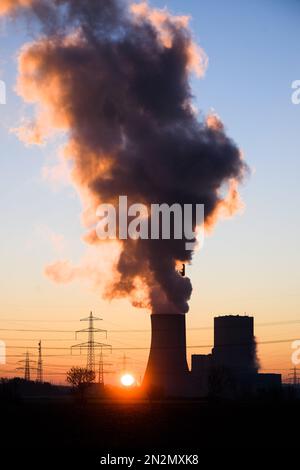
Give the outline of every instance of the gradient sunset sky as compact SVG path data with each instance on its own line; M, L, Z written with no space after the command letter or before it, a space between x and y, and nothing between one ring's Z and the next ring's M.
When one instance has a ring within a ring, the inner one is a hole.
M300 105L291 104L292 82L300 77L300 3L295 0L227 0L184 0L151 0L150 5L160 8L167 7L173 14L191 14L191 25L196 41L206 52L210 63L203 79L192 78L192 87L197 107L203 116L213 109L221 117L228 133L242 150L251 172L240 191L246 207L242 213L229 220L219 222L212 233L206 238L203 249L195 255L192 266L186 267L193 284L193 293L187 318L189 354L210 352L213 339L213 316L225 314L246 314L255 316L257 342L258 350L262 371L281 371L286 377L291 367L291 339L300 339L300 259L298 243L300 236L299 204L300 200L299 171ZM65 285L54 284L44 276L45 266L58 259L69 259L76 265L85 255L86 249L81 239L85 231L81 223L81 203L58 156L58 138L45 147L25 147L10 130L18 126L27 108L15 92L17 72L17 54L20 47L31 39L29 30L20 22L0 21L0 78L7 84L7 105L0 105L0 141L1 145L0 174L1 199L0 338L7 343L7 364L0 367L0 375L14 376L17 362L28 346L34 358L38 341L42 339L46 380L64 382L64 372L70 365L85 364L85 357L71 357L69 346L85 340L84 334L76 341L72 332L85 326L78 320L87 316L90 310L103 319L96 327L108 329L108 340L100 335L98 339L113 345L113 353L106 356L112 364L107 381L117 380L124 352L128 357L128 367L139 379L144 370L150 339L150 320L148 312L133 308L127 300L103 301L94 287L84 280ZM55 332L15 330L60 330Z

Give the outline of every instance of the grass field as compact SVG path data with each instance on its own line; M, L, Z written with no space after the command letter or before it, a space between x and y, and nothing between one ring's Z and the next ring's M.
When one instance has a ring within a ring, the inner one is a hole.
M144 401L97 401L80 404L67 399L38 400L18 403L0 403L2 440L0 444L6 448L31 449L60 450L66 452L74 450L78 453L85 450L90 449L101 455L105 452L136 451L159 452L166 450L186 451L184 450L198 451L210 449L232 449L243 448L247 449L262 448L297 447L299 439L293 425L299 423L300 413L300 406L299 402L221 403L213 403L197 401L158 401L151 403Z

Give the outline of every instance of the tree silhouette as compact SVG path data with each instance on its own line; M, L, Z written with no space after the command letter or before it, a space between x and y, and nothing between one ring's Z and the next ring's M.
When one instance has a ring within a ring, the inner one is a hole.
M71 384L79 393L81 400L82 398L83 400L85 391L90 384L95 380L95 372L86 368L74 367L72 367L67 373L67 382Z

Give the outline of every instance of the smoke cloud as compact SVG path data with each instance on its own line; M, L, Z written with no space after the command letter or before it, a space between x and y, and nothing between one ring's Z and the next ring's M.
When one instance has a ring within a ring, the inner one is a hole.
M203 76L207 62L206 54L194 43L189 27L189 17L173 16L166 10L153 9L146 3L129 5L119 0L1 0L0 13L17 16L23 13L33 21L38 32L35 40L23 47L19 54L19 73L17 89L25 101L36 106L36 120L18 129L18 135L28 143L40 143L56 132L65 132L69 138L64 155L73 161L72 178L84 200L85 214L93 214L100 203L116 203L119 195L128 195L128 203L141 202L148 206L153 203L205 204L205 225L210 226L225 213L232 215L240 205L237 188L246 170L246 166L236 145L226 134L222 123L215 114L201 123L195 115L189 79L192 72ZM186 313L192 290L191 281L177 273L177 262L191 262L193 253L185 250L185 239L179 240L122 240L113 279L106 288L105 296L109 298L129 297L136 306L149 308L155 313ZM86 271L71 269L67 263L55 265L47 274L62 282ZM92 228L85 238L87 242L96 245L100 243Z

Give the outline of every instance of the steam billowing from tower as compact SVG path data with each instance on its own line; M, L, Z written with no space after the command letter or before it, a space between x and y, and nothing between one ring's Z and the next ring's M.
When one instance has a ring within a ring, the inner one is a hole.
M205 224L213 224L223 210L233 213L238 206L237 184L241 181L246 167L234 142L226 135L222 124L216 116L210 116L203 122L198 121L194 110L189 79L191 72L203 75L206 63L205 53L194 44L186 17L173 16L165 10L153 10L145 3L128 6L124 1L112 0L1 0L0 14L25 15L36 33L36 39L23 47L19 55L18 91L25 101L36 105L36 119L29 126L17 129L21 138L31 143L40 143L54 132L65 131L68 137L65 154L73 163L72 178L84 199L86 215L94 214L99 203L115 203L120 195L128 195L128 203L141 202L148 206L153 203L205 204ZM185 238L181 240L121 240L114 281L105 289L108 297L130 297L135 305L150 308L153 313L184 313L188 311L188 302L192 289L190 280L177 273L176 262L190 262L193 253L185 250ZM60 264L48 267L48 276L59 279ZM85 240L93 244L100 243L92 227ZM224 187L229 192L224 195Z

